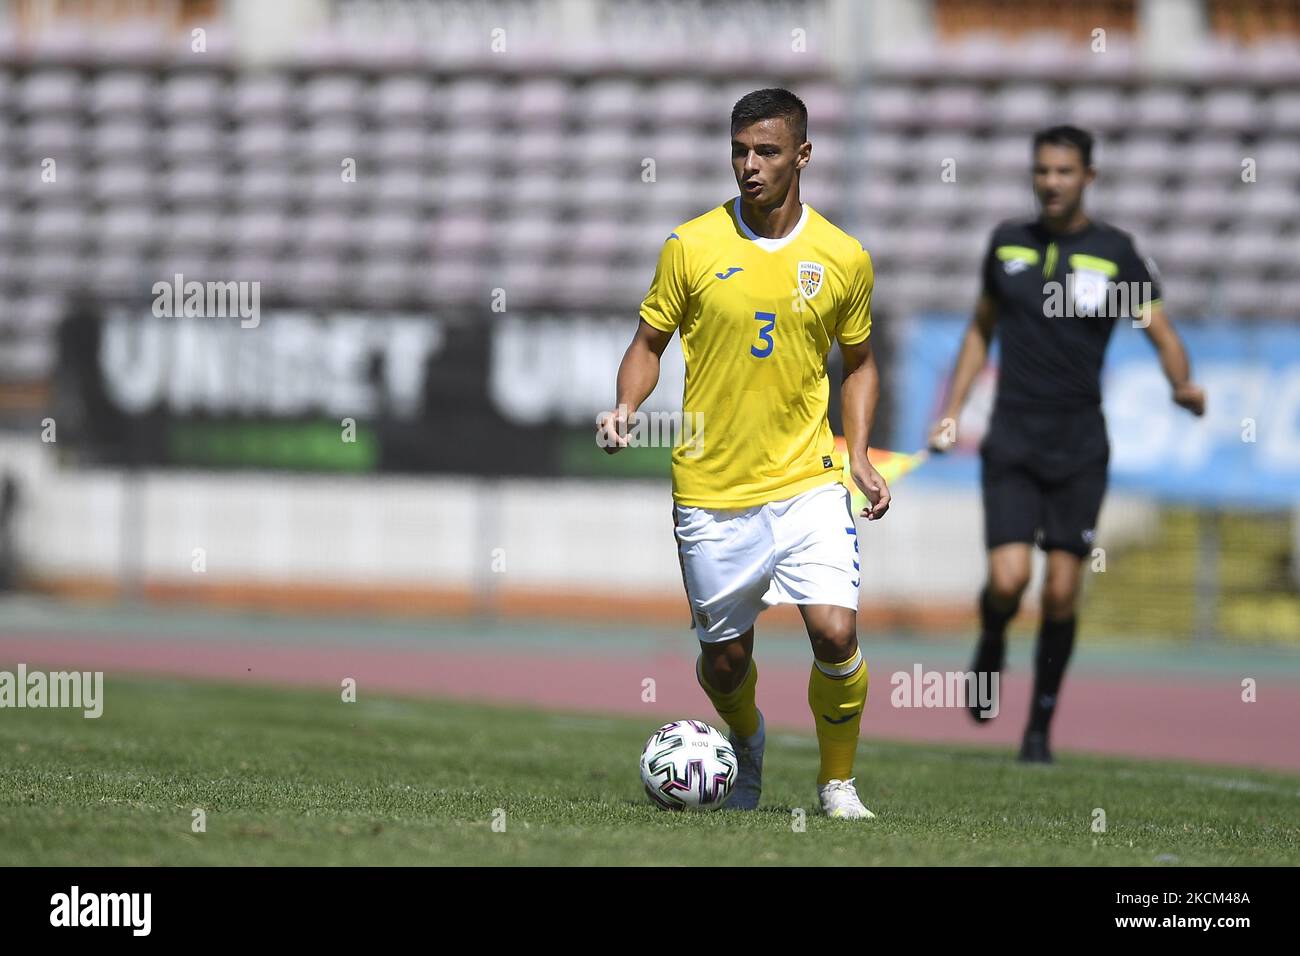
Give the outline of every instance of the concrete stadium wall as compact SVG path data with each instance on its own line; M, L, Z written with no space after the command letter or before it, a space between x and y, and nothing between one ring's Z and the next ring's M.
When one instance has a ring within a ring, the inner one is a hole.
M522 593L589 602L662 601L680 612L685 605L672 530L670 492L665 482L296 475L266 473L81 469L60 467L55 445L4 435L0 440L0 467L19 476L21 496L15 531L25 579L37 586L89 581L98 590L129 592L160 589L197 596L206 589L300 589L458 595L468 607ZM983 578L982 521L978 489L940 490L923 484L901 483L889 516L879 523L860 522L863 604L958 606L966 611ZM1149 501L1116 497L1109 500L1100 531L1102 541L1131 540L1154 528L1156 509Z

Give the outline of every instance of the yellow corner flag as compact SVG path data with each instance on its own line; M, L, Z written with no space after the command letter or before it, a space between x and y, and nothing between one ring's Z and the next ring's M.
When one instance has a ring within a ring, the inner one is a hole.
M928 448L914 453L904 453L868 447L868 458L872 465L884 479L886 483L892 487L896 481L917 468L929 458ZM843 461L843 482L851 491L854 514L859 513L867 504L866 497L857 487L853 480L847 453L847 443L843 437L837 436L835 440L836 448L841 454Z

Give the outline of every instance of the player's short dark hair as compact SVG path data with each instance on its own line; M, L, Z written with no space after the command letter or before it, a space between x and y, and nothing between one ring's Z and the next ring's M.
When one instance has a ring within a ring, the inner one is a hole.
M1083 166L1086 169L1092 166L1092 154L1094 139L1090 133L1072 125L1057 125L1036 131L1033 138L1032 153L1036 155L1039 147L1045 144L1075 147L1080 154Z
M807 141L808 112L803 101L793 93L783 88L768 88L750 92L737 101L733 108L731 116L731 131L733 135L739 130L761 120L784 117L793 133L797 146Z

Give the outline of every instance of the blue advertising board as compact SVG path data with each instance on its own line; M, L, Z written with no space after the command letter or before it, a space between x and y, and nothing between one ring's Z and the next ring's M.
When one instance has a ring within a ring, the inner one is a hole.
M1191 358L1194 380L1207 390L1207 414L1200 420L1173 404L1154 349L1143 331L1123 322L1116 325L1103 374L1103 405L1111 441L1111 488L1145 492L1178 502L1273 507L1300 504L1300 327L1280 322L1217 321L1205 324L1182 323L1177 327ZM948 380L969 318L930 314L910 323L900 336L897 368L881 370L885 380L893 379L898 400L897 445L903 452L920 448L943 407ZM978 378L958 425L959 446L952 454L934 457L908 481L939 483L978 483L978 448L992 406L998 356L995 342L988 366Z

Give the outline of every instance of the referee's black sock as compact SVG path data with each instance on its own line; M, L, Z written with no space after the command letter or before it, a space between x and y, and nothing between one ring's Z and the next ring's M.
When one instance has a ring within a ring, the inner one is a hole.
M1052 718L1066 667L1074 645L1078 618L1072 616L1066 619L1054 620L1044 617L1039 630L1035 662L1035 678L1029 725L1029 731L1047 732Z
M1018 602L1007 610L1000 610L992 604L987 586L981 591L979 605L980 609L981 629L976 659L976 670L1001 670L1005 655L1005 636L1008 624L1018 611Z
M971 670L977 674L1000 672L1005 660L1005 637L1007 628L1018 609L1018 602L1008 610L999 609L992 604L987 586L981 592L979 602L981 629ZM967 705L976 721L982 721L991 716L974 700L970 700ZM990 687L989 678L984 678L984 687ZM972 692L978 693L979 677ZM994 708L991 713L998 712Z

